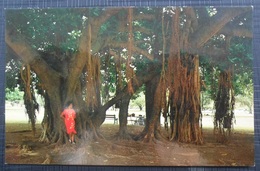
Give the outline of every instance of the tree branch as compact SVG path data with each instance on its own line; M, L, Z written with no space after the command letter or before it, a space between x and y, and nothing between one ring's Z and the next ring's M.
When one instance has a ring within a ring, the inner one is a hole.
M21 35L15 34L15 39L10 30L6 30L5 37L5 41L7 46L25 63L30 65L32 70L37 74L41 81L46 83L45 87L46 89L50 88L47 83L58 84L61 77L61 75L50 67L40 56L38 52L31 47Z
M198 30L197 29L198 25L198 21L197 16L193 8L189 7L185 8L184 9L184 13L186 14L187 20L190 20L191 22L191 28L189 28L193 30L192 31Z
M146 57L151 60L155 59L154 58L153 55L150 54L144 50L141 49L135 46L133 46L133 51L138 54L140 54ZM122 42L118 42L110 41L109 46L117 48L118 47L122 48L126 48L127 47L127 43Z
M92 36L95 41L95 39L99 30L100 26L112 16L118 13L121 9L118 9L112 8L110 9L106 9L103 14L98 17L94 18L91 20L92 28L94 28L96 29L93 29L92 34L93 34Z
M151 60L155 59L153 58L155 57L147 52L148 51L142 50L142 49L135 46L133 49L135 52L140 54L146 57Z
M190 46L193 48L199 48L203 46L211 37L217 33L229 22L235 17L247 11L252 8L232 8L228 10L226 10L226 9L220 12L220 11L213 17L211 17L211 19L209 23L203 23L200 27L192 36Z
M153 78L158 74L160 74L160 71L156 69L151 69L150 72L145 72L145 74L143 73L137 76L137 82L134 81L133 83L133 87L134 91L135 91L145 83ZM128 95L129 95L127 88L127 86L125 86L123 90L116 95L115 97L110 100L100 108L102 108L102 110L106 110L110 107L116 103L125 96Z
M249 29L244 27L238 27L226 26L222 28L219 32L221 34L227 35L229 36L233 36L244 37L251 38L253 37L252 30Z
M67 98L71 98L76 88L79 81L78 81L81 74L88 58L90 58L91 54L91 36L92 34L91 29L92 31L90 23L88 23L80 39L79 46L79 51L77 55L71 59L69 66L69 74L67 79L66 90L65 92L67 92Z
M134 20L148 20L152 21L155 20L155 16L154 15L139 13L141 14L134 15Z
M151 30L144 27L136 27L135 25L134 30L135 31L139 31L148 35L149 35L153 32Z
M196 53L200 56L208 56L213 59L217 59L222 56L226 54L226 50L224 49L219 48L215 47L202 47L204 48L200 48L200 50Z

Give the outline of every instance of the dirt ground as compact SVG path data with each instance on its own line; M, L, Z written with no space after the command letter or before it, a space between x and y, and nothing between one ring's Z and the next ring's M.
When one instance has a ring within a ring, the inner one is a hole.
M132 141L119 141L112 138L118 132L118 125L106 124L102 125L100 131L105 138L98 141L77 143L76 145L68 144L60 146L49 145L38 141L41 131L40 125L37 125L37 134L34 138L30 130L30 125L25 123L6 123L6 147L5 156L7 164L58 164L87 165L140 166L254 166L254 132L246 130L234 131L228 143L222 144L216 143L212 129L210 128L203 129L204 141L206 142L202 145L184 144L173 142L167 142L147 143ZM141 132L143 128L142 126L138 126L128 125L128 131L136 135Z

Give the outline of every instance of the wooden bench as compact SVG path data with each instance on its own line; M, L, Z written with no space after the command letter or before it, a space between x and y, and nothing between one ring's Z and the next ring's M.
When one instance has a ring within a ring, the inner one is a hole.
M114 120L114 124L118 124L118 118L116 118L116 115L106 115L106 119L113 119Z

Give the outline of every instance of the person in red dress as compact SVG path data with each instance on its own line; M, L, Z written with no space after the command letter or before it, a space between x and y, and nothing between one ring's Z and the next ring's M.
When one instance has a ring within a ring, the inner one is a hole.
M75 123L76 113L74 109L73 108L73 104L74 103L70 102L68 103L68 107L65 109L63 111L60 115L64 120L66 128L66 131L69 136L69 142L73 144L75 144L75 134L77 133L75 129Z

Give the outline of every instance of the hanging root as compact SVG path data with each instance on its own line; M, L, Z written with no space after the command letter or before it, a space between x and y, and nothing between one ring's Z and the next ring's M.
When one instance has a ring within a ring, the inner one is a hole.
M36 100L34 94L34 90L32 85L31 87L31 74L30 65L26 64L28 65L23 65L20 71L21 77L25 86L24 93L24 102L27 114L28 114L31 125L33 136L35 136L36 132L36 125L35 127L36 119L36 113L35 115L36 110L39 111L39 106Z
M39 138L39 142L42 142L49 143L50 141L47 136L47 128L48 127L44 126L41 134Z
M221 72L219 76L219 86L217 95L215 101L215 106L216 110L215 114L214 123L215 137L216 135L217 142L224 143L228 141L228 138L231 134L231 130L233 122L234 114L234 107L235 101L232 83L232 70L233 69L229 68L226 70Z

